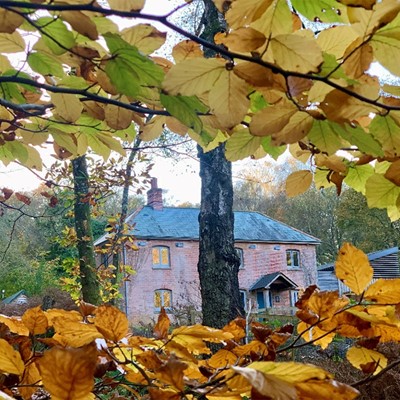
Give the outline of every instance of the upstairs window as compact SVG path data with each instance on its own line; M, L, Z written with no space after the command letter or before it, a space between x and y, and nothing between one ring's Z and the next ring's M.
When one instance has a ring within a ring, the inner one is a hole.
M167 269L170 268L170 259L169 248L165 246L156 246L152 248L152 260L153 268Z
M240 301L242 306L245 311L247 311L247 294L246 290L240 290Z
M300 252L297 250L286 250L286 254L287 266L289 268L300 268Z
M239 257L240 261L239 269L244 269L244 253L242 248L235 248L236 252Z
M154 310L159 312L160 310L161 312L161 307L163 307L168 311L171 309L172 305L172 291L167 289L160 289L154 291Z

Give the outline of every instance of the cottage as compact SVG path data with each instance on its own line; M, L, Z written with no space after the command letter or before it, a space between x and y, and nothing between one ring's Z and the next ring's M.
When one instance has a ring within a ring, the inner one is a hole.
M378 279L381 278L389 279L400 278L399 262L398 255L399 247L393 247L388 249L383 250L367 254L368 259L374 271L372 283ZM334 263L330 263L318 267L318 287L322 290L331 290L329 291L338 290L340 295L350 293L350 289L345 285L335 276Z
M4 304L12 304L21 305L26 304L28 303L28 299L25 290L21 290L3 299L2 302Z
M132 234L136 240L138 251L125 248L123 252L123 259L136 270L136 274L131 276L124 289L125 310L131 322L154 319L162 307L172 312L181 308L192 308L200 311L201 303L197 266L199 251L199 226L198 221L199 209L193 208L163 207L162 189L157 187L157 180L153 178L151 188L147 194L147 205L139 208L127 218L127 222L133 226ZM261 309L285 310L297 301L299 290L317 282L316 247L320 241L316 238L257 212L235 212L235 227L234 232L236 248L241 260L239 272L239 283L243 303L246 308L252 298L252 304ZM107 239L106 235L96 241L96 245L101 246Z

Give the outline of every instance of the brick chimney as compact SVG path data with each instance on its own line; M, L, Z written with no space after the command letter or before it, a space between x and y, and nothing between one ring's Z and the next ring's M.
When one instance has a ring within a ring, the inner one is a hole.
M163 211L163 206L162 189L157 187L157 178L152 178L151 181L151 188L147 193L147 206L150 206L155 210Z

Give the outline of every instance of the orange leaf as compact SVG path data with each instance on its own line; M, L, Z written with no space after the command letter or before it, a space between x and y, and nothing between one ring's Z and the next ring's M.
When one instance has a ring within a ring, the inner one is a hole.
M189 366L177 358L173 354L163 366L159 368L156 374L157 378L164 384L170 385L174 388L179 389L177 390L182 391L184 387L184 383L183 378L184 376L183 371Z
M116 342L127 336L128 332L129 325L128 320L124 313L119 310L115 307L108 305L103 305L98 307L95 314L95 325L98 331L103 335L105 339Z
M76 399L83 400L94 399L92 392L94 384L94 375L97 359L97 350L95 344L76 349L72 349L55 347L45 353L39 363L39 368L45 389L50 393L53 400L71 400Z
M170 322L169 318L166 313L164 307L162 307L158 319L156 326L154 328L154 332L153 332L156 339L166 339L168 336L168 330L170 326Z
M30 334L34 335L43 334L47 331L48 325L48 321L45 313L41 309L39 305L37 307L29 309L22 315L22 320L25 325L29 330Z
M24 371L24 363L18 351L14 350L14 349L5 339L0 339L0 373L8 373L18 375L22 375Z

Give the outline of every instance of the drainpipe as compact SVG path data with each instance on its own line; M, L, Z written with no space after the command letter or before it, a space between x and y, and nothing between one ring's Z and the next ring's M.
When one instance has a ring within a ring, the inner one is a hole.
M127 284L127 280L125 279L124 280L123 294L124 300L124 310L127 317L128 317L128 307ZM126 248L124 242L122 245L122 258L123 264L125 267L126 263ZM123 274L125 275L125 273ZM125 276L123 277L125 278Z

